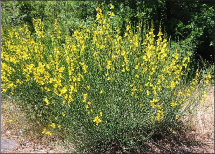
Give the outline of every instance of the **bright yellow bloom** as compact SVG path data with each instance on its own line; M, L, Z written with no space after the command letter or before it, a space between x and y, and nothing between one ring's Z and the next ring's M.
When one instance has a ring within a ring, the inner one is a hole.
M211 74L210 74L206 77L210 79L211 78Z
M60 91L61 95L65 94L67 91L66 85L65 87L63 87Z
M110 16L114 16L116 15L112 12L110 12L109 14Z
M46 128L44 128L42 133L43 135L46 131Z
M135 69L138 69L140 67L137 65L136 64Z
M83 98L86 99L88 94L86 93L87 94L83 94Z
M160 30L157 36L159 36L163 35L161 31Z
M111 9L114 9L114 5L110 4Z
M155 108L155 104L153 103L151 103L152 108Z
M49 105L49 102L47 98L45 98L44 101L45 101L47 106Z
M134 76L137 78L139 78L139 75L137 74Z
M97 126L101 121L102 120L98 118L100 117L96 116L93 121L94 122L95 122Z
M145 91L147 92L147 95L151 95L150 94L149 90Z
M49 131L48 131L44 134L48 135L52 135L53 134Z
M177 105L177 103L171 102L171 106L173 107Z
M57 127L56 126L55 123L52 123L51 126L53 128Z
M109 69L111 68L110 65L107 65L106 68Z
M104 92L103 88L100 92L100 94L103 94Z

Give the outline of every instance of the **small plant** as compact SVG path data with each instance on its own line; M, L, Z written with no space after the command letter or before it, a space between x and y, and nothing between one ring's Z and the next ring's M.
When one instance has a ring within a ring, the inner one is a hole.
M141 33L141 23L137 27L137 32L132 31L131 26L128 21L124 35L121 37L119 27L113 25L114 21L116 15L110 10L107 14L103 14L101 9L97 7L97 19L91 29L81 27L81 28L75 31L72 37L68 35L62 35L56 19L52 31L46 32L43 23L40 19L33 19L34 27L36 34L34 35L30 33L27 26L10 28L2 27L1 55L2 59L1 63L2 67L1 72L2 83L1 85L2 93L14 95L23 101L19 104L26 111L29 119L44 126L42 133L49 135L53 133L64 135L68 140L73 142L77 150L85 152L102 152L109 151L113 146L117 149L141 149L141 145L162 127L169 129L173 127L177 120L199 100L205 97L205 91L198 91L199 87L204 87L210 85L209 80L212 77L210 71L203 76L203 80L200 80L198 71L190 83L184 81L189 71L188 67L192 53L192 51L183 51L178 44L171 48L160 29L159 33L155 35L153 29L145 33ZM196 92L199 98L191 96Z

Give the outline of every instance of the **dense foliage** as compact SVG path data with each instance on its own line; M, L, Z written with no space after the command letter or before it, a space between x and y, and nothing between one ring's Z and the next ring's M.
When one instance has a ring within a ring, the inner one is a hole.
M160 25L167 35L173 41L183 40L187 42L191 42L193 47L198 55L196 58L199 58L199 54L204 59L213 61L214 53L214 1L210 0L206 1L111 1L115 8L114 12L117 18L115 20L120 23L121 34L123 34L125 30L126 19L130 19L133 29L140 21L150 26L152 21L154 24L155 32L157 33ZM59 23L65 28L61 31L69 31L72 36L76 28L78 28L81 23L85 26L89 26L96 18L96 7L99 6L105 11L109 6L109 1L31 1L15 1L11 2L2 2L2 24L11 25L19 25L21 22L29 25L32 32L33 28L32 18L38 18L47 23L44 25L50 28L55 19L58 19Z

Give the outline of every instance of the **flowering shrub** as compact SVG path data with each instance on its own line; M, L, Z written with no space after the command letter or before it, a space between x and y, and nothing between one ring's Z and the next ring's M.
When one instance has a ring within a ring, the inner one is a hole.
M104 151L108 150L114 145L119 148L138 148L138 143L142 142L151 137L159 127L164 125L171 128L171 123L173 123L185 113L201 96L205 97L205 91L198 91L198 97L192 97L192 93L196 92L199 87L205 87L209 85L210 73L201 80L197 71L196 76L191 83L185 83L185 79L188 72L188 66L190 61L191 51L182 51L179 45L171 48L160 30L158 34L154 34L152 29L146 33L142 33L139 24L136 32L132 31L131 26L128 21L125 33L121 37L119 28L112 25L113 20L116 15L111 11L104 15L101 9L97 7L97 19L91 29L81 28L75 31L71 38L69 35L62 36L56 19L51 32L46 32L43 23L40 19L33 19L35 31L35 35L30 33L27 26L10 28L6 27L2 27L1 54L2 59L1 63L2 67L1 72L2 83L1 85L2 93L13 94L24 101L20 104L32 120L45 126L41 133L49 135L56 133L66 134L66 137L75 144L76 148L83 151ZM111 9L115 8L111 5Z

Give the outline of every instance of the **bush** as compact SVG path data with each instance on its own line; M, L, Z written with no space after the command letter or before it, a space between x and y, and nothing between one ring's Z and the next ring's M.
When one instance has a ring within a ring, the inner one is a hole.
M120 32L119 27L115 26L114 18L116 17L110 8L107 14L103 14L101 9L97 7L97 19L91 29L81 27L75 31L72 37L68 35L62 35L56 19L53 26L53 30L48 32L45 30L43 23L40 19L33 19L34 28L36 33L35 35L30 33L27 26L10 28L6 27L2 27L1 55L2 59L1 63L2 82L1 87L3 93L10 94L15 96L23 101L19 105L24 109L29 116L29 119L44 126L43 134L51 135L53 133L59 133L75 144L77 150L83 151L98 152L108 151L114 146L115 150L122 149L140 149L142 144L163 128L170 129L174 127L177 123L177 119L181 117L194 106L201 96L205 97L205 91L198 91L199 87L205 87L209 85L210 73L206 74L202 81L197 71L191 83L185 82L188 72L188 67L192 53L191 51L184 51L176 44L170 47L167 40L163 36L161 29L157 35L153 34L153 29L147 32L141 32L141 23L135 28L140 29L135 32L131 30L131 26L128 21L124 35L120 37ZM197 92L198 97L191 94Z

